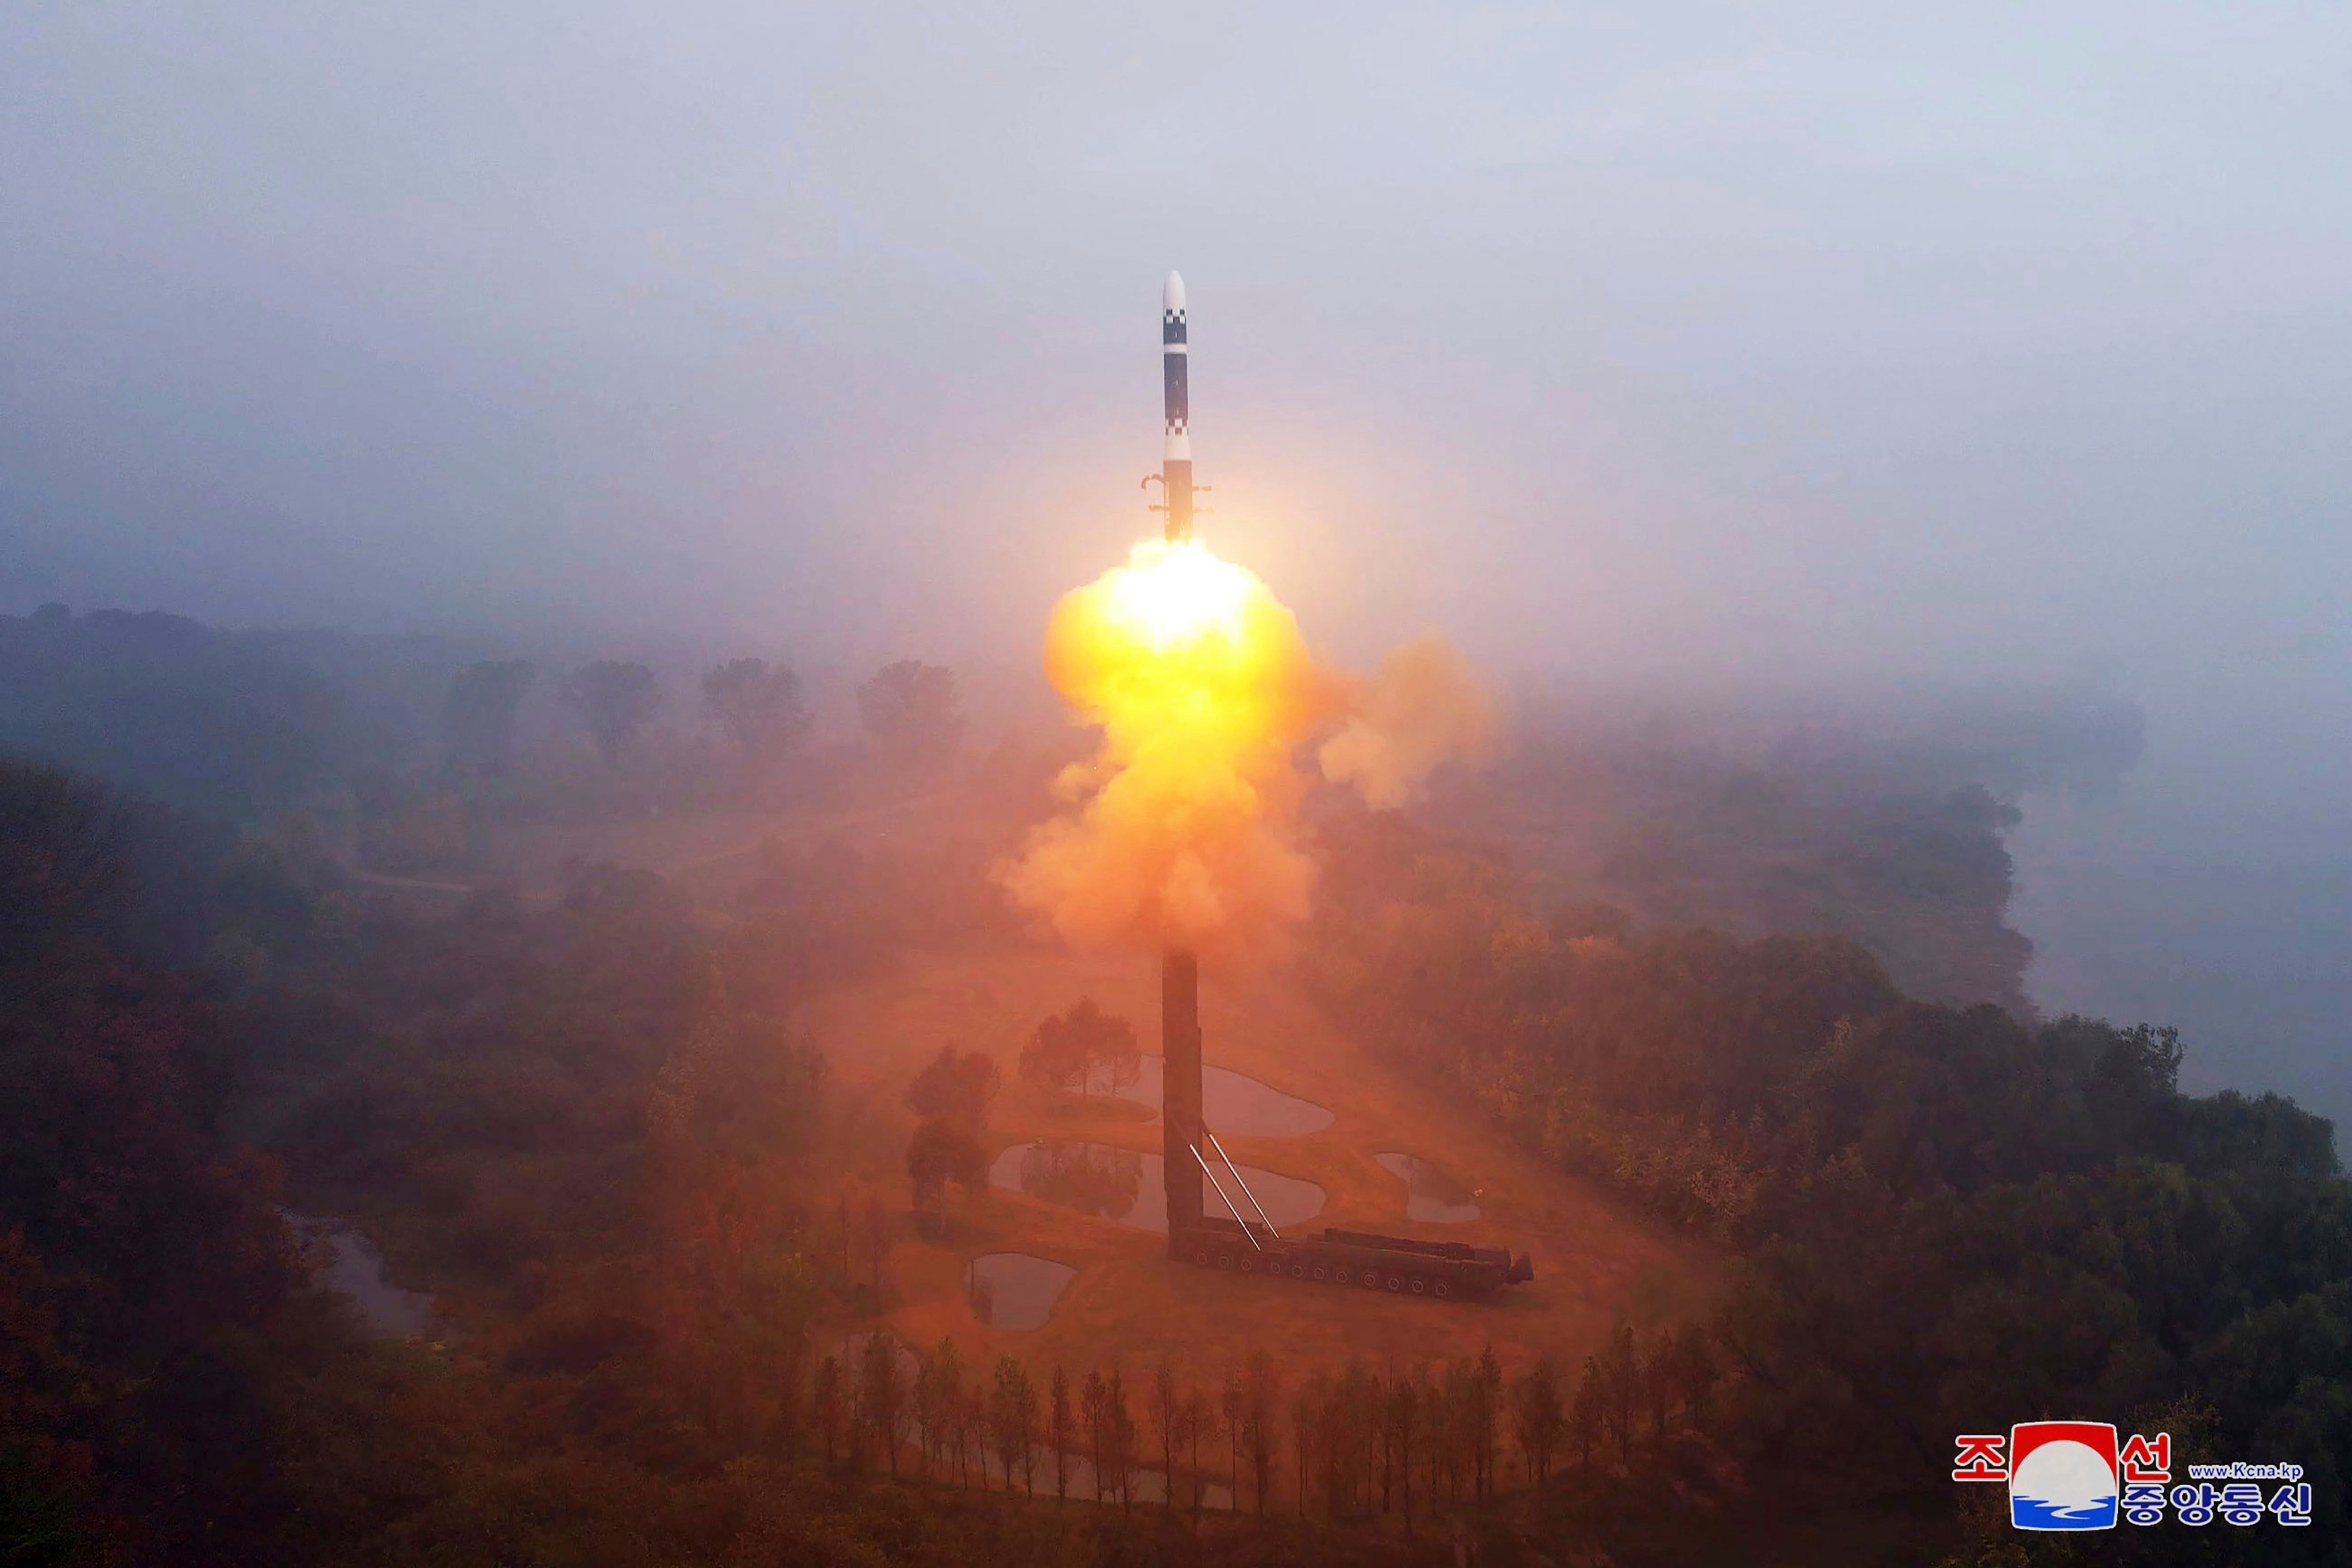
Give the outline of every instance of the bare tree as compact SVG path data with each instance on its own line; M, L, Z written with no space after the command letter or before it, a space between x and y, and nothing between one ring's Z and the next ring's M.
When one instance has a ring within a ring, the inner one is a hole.
M818 1363L813 1382L812 1401L824 1446L825 1462L828 1471L835 1465L846 1414L841 1365L835 1355L827 1354Z
M1473 1410L1475 1433L1475 1460L1477 1499L1482 1504L1494 1494L1501 1428L1504 1374L1490 1342L1484 1345L1476 1363Z
M1180 1426L1188 1452L1192 1497L1192 1508L1196 1522L1202 1505L1203 1474L1201 1458L1201 1445L1213 1423L1212 1406L1198 1386L1188 1386L1181 1407Z
M1051 1377L1048 1413L1049 1439L1053 1447L1055 1470L1055 1486L1057 1500L1067 1500L1067 1463L1075 1435L1069 1382L1064 1369L1057 1363Z
M1639 1355L1633 1327L1620 1323L1602 1356L1602 1418L1605 1427L1617 1443L1621 1462L1630 1462L1631 1443L1641 1397Z
M1706 1420L1713 1394L1722 1374L1710 1343L1710 1336L1700 1324L1694 1322L1685 1324L1675 1341L1675 1363L1678 1385L1693 1423L1703 1426Z
M1162 1450L1163 1466L1168 1480L1166 1503L1172 1509L1176 1504L1176 1451L1180 1438L1179 1426L1181 1404L1173 1360L1164 1353L1157 1363L1149 1400L1149 1416Z
M1247 1362L1244 1436L1254 1479L1258 1512L1265 1514L1276 1458L1281 1378L1272 1356L1261 1346L1252 1348Z
M1602 1373L1596 1357L1588 1356L1570 1406L1569 1433L1578 1450L1580 1470L1590 1472L1592 1448L1601 1431L1606 1397Z
M1523 1471L1529 1480L1538 1484L1547 1480L1564 1417L1556 1364L1547 1352L1514 1382L1511 1399L1514 1434L1521 1457Z
M1309 1478L1317 1454L1317 1443L1321 1432L1321 1379L1319 1375L1300 1386L1293 1397L1291 1412L1291 1429L1295 1465L1298 1514L1302 1520L1307 1517L1309 1494Z
M1678 1378L1676 1347L1672 1330L1662 1326L1643 1354L1641 1368L1642 1387L1652 1419L1654 1439L1664 1441Z
M887 1330L877 1329L867 1339L861 1361L860 1404L867 1429L880 1445L892 1475L898 1472L898 1449L905 1436L908 1415L907 1393L900 1365L898 1342Z
M964 1391L964 1373L961 1355L951 1337L943 1337L929 1357L925 1371L931 1385L929 1395L937 1428L934 1443L949 1473L961 1473Z
M871 1284L876 1296L875 1310L881 1310L882 1267L889 1248L889 1221L887 1209L877 1195L868 1199L866 1214L866 1238L871 1270Z
M1231 1372L1228 1375L1218 1400L1216 1409L1228 1445L1228 1486L1235 1511L1240 1510L1243 1489L1240 1484L1241 1458L1247 1425L1247 1391L1239 1372Z
M1131 1508L1132 1488L1137 1462L1138 1429L1129 1408L1120 1367L1114 1362L1106 1390L1110 1452L1115 1483L1123 1511Z
M1424 1380L1418 1373L1411 1377L1398 1371L1391 1378L1385 1426L1395 1464L1399 1501L1409 1536L1413 1531L1412 1491L1412 1467L1420 1447L1427 1394Z
M919 1471L927 1477L942 1438L944 1424L940 1375L943 1363L956 1354L951 1339L943 1339L937 1347L920 1356L911 1392L911 1413L919 1441Z
M1107 1472L1107 1452L1109 1437L1108 1391L1107 1383L1098 1369L1087 1373L1081 1388L1081 1405L1089 1436L1095 1499L1098 1504L1104 1493Z
M1035 1394L1024 1368L1017 1359L1005 1354L997 1363L991 1396L989 1425L1008 1494L1012 1490L1013 1471L1017 1465L1033 1479L1029 1491L1034 1495L1034 1432L1036 1412Z

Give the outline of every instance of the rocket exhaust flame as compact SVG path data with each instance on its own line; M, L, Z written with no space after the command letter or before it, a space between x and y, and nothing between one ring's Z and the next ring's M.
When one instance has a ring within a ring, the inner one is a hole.
M1319 772L1381 808L1402 805L1430 773L1451 759L1480 760L1491 751L1496 711L1459 656L1434 639L1406 645L1369 681L1345 676L1315 659L1294 616L1259 577L1195 539L1139 542L1124 563L1064 597L1050 619L1045 669L1078 721L1102 730L1098 754L1057 780L1056 793L1076 809L1039 827L1001 878L1016 904L1043 915L1063 938L1079 946L1170 944L1223 958L1278 951L1286 930L1307 914L1315 868L1297 841L1297 810L1314 781L1297 759L1320 736Z

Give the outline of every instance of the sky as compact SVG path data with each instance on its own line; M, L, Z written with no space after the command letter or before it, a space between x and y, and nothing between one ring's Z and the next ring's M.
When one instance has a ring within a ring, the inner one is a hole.
M2352 442L2350 11L2319 5L1415 6L436 3L361 6L16 0L0 20L0 606L163 607L233 624L698 635L757 649L1022 664L1055 595L1110 563L1149 524L1138 480L1157 462L1159 280L1181 268L1192 300L1193 438L1212 542L1265 574L1323 645L1355 659L1434 627L1490 668L1664 681L2028 677L2102 682L2147 708L2149 760L2104 816L2050 802L2017 840L2039 986L2063 1005L2127 1011L2209 953L2246 997L2300 984L2278 1049L2307 1067L2331 1047L2346 941L2277 970L2278 932L2350 924Z

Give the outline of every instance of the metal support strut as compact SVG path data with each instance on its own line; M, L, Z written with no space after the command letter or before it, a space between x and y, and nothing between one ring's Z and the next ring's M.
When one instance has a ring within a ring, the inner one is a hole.
M1230 1198L1195 1145L1187 1145L1189 1149L1222 1200L1255 1249L1260 1251L1265 1250Z
M1237 1168L1213 1132L1203 1124L1202 1131L1218 1152L1239 1187L1248 1198L1271 1234L1278 1237L1281 1234L1238 1172Z

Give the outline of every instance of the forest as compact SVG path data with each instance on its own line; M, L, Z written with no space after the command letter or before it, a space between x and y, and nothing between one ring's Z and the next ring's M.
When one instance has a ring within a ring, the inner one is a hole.
M2182 1039L2159 1024L2038 1016L2023 999L2000 830L2032 769L2108 770L2137 743L2127 716L2057 745L2045 707L2013 726L1848 739L1833 763L1785 745L1757 765L1717 742L1667 754L1559 732L1412 813L1316 805L1317 911L1286 963L1367 1056L1636 1218L1723 1259L1729 1286L1704 1317L1615 1321L1596 1342L1502 1354L1472 1312L1424 1357L1303 1358L1259 1341L1220 1365L993 1355L891 1327L888 1254L981 1210L996 1064L948 1047L907 1089L908 1203L841 1185L833 1166L879 1114L798 1019L839 986L905 981L910 952L1034 942L997 899L986 868L1065 759L1052 738L972 742L950 671L906 660L870 671L830 740L782 662L726 660L695 681L700 723L659 732L646 666L403 651L48 612L0 623L10 690L0 772L0 1562L15 1564L1668 1563L1805 1561L1898 1563L2336 1563L2352 1438L2352 1205L2328 1123L2276 1097L2181 1092ZM2290 1458L2308 1468L2320 1528L2124 1531L2096 1557L2020 1537L1948 1479L1953 1434L2087 1414L2173 1435L2179 1460ZM945 795L950 829L880 847L781 835L686 870L513 849L529 833L823 803L871 810ZM1003 1072L1079 1095L1131 1069L1137 1029L1070 995ZM315 1215L360 1227L438 1303L428 1333L388 1338L332 1289ZM1801 920L1758 898L1757 837L1721 827L1725 791L1773 829L1780 884L1832 889ZM1678 872L1622 851L1666 837ZM1534 830L1574 819L1575 855Z

